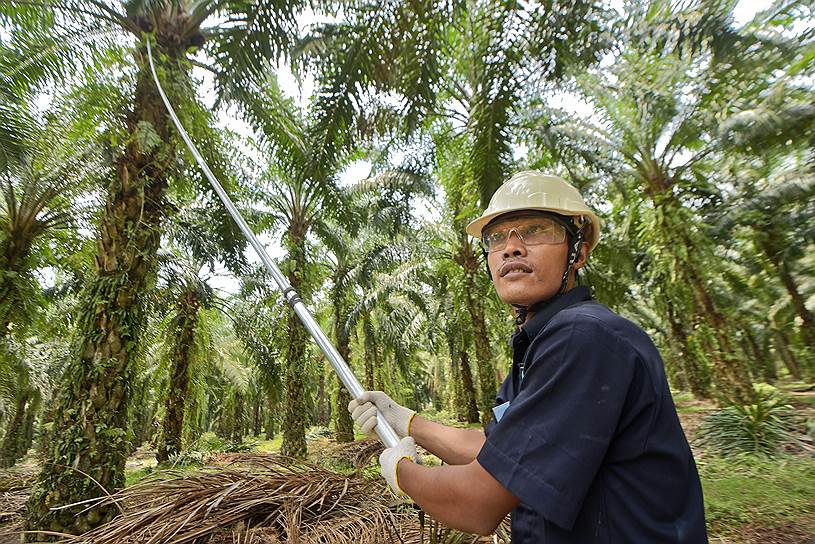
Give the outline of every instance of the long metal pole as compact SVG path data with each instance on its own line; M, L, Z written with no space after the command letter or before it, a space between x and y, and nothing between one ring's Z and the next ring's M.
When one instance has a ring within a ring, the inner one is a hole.
M357 398L365 391L347 364L331 343L289 282L269 256L212 172L185 130L166 96L158 78L153 61L151 46L151 37L147 36L147 53L152 75L162 100L172 120L180 135L233 219L272 277L283 295L312 337L321 349L344 385L353 397ZM388 447L396 446L399 441L398 436L378 411L376 431L381 441Z

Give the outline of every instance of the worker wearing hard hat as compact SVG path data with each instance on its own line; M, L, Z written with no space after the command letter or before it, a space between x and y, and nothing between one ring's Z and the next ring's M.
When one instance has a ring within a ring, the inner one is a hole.
M399 435L402 441L380 455L381 473L395 491L408 494L424 511L451 528L487 535L512 511L512 543L699 543L707 541L701 485L689 445L679 423L660 356L650 339L640 328L592 299L587 287L574 287L576 276L600 238L600 221L575 188L560 178L533 171L517 173L497 190L483 215L468 225L467 233L481 239L498 297L515 308L518 328L512 338L513 365L495 400L494 419L484 431L446 427L422 418L380 392L367 392L348 406L365 433L374 429L376 407ZM438 468L415 463L417 443L448 464Z

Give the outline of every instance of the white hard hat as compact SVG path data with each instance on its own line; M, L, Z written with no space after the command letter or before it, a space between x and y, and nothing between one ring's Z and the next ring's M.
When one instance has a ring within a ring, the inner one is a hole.
M488 206L482 215L470 223L466 228L467 233L477 238L481 237L482 229L492 220L500 215L523 210L535 210L552 212L560 215L572 217L575 225L579 228L589 223L586 241L590 252L599 242L601 222L599 218L591 208L587 206L579 191L569 183L558 176L550 175L534 170L518 172L499 187L492 197Z

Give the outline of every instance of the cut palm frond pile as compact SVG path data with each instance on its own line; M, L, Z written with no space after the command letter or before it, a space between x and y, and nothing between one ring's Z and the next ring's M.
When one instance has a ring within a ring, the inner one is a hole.
M34 472L22 472L0 471L0 493L6 493L27 490L31 488L34 482Z
M17 490L19 491L4 492L0 493L0 523L6 523L15 521L21 517L26 501L30 494L30 490Z
M206 544L288 544L292 543L307 544L342 544L356 541L360 521L350 517L325 522L310 528L306 534L301 533L289 535L288 539L279 537L279 534L268 528L257 528L247 529L239 528L215 534ZM387 540L359 540L363 543L392 544L510 544L492 536L480 537L463 533L446 528L426 517L422 520L413 509L392 515L399 532L390 535Z
M380 441L375 439L366 439L345 443L331 443L326 445L321 453L321 457L337 463L347 464L356 468L362 468L368 465L371 459L379 455L385 449Z
M0 522L3 526L0 530L0 537L10 534L18 529L16 525L20 519L34 481L34 474L30 471L0 471ZM0 542L4 541L1 537Z
M262 470L244 471L228 469L214 473L202 473L165 480L148 480L126 489L103 501L109 503L114 501L122 507L123 513L111 522L81 536L62 541L71 544L144 544L205 542L207 538L227 531L234 535L235 542L286 542L315 543L353 542L357 544L401 541L397 535L399 517L392 509L393 498L379 482L347 477L315 466L286 464L280 458L252 459L252 465L263 465Z

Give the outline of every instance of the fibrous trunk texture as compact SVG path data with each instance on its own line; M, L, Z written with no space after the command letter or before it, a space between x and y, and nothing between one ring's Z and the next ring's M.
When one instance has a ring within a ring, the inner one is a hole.
M465 273L464 289L467 308L471 319L480 390L478 404L481 411L481 419L482 425L486 425L492 418L492 408L494 404L497 389L495 369L492 362L492 352L486 322L484 307L481 294L476 283L476 278L481 268L479 261L468 240L462 236L459 245L459 250L456 260L463 268Z
M464 397L464 404L466 407L466 421L470 423L479 423L479 414L478 407L476 403L476 393L473 381L468 352L466 350L462 350L459 357L460 365L460 373L462 384L462 393Z
M241 443L245 434L245 398L244 394L237 390L234 393L234 404L232 416L232 430L230 438L234 443Z
M711 399L710 384L710 373L705 361L690 350L688 341L689 335L683 322L677 314L676 309L669 305L667 309L668 319L675 350L679 355L677 362L692 393L698 399Z
M674 194L671 181L657 177L648 180L648 192L655 209L654 233L658 246L653 248L670 261L671 270L665 290L670 299L663 302L666 307L674 306L680 321L690 325L681 327L683 336L674 339L687 347L688 352L698 358L701 366L705 360L709 361L711 372L719 397L726 402L736 404L750 404L755 397L747 365L736 353L731 338L733 331L709 292L710 284L705 280L709 279L699 264L708 251L698 236L694 236L692 223L681 203ZM672 322L672 333L677 334L676 322Z
M365 383L364 385L366 390L375 390L375 376L374 378L375 354L374 335L372 323L368 316L363 316L363 336L365 375Z
M133 110L126 119L131 137L116 164L116 173L110 184L100 223L94 277L86 288L77 326L77 348L65 371L54 415L54 434L43 466L28 503L27 528L73 533L84 532L112 518L119 510L113 505L90 508L88 504L59 510L51 509L101 496L123 487L125 461L130 449L131 433L128 418L128 403L145 317L143 297L149 285L160 240L160 226L165 213L166 167L173 154L166 144L169 139L166 113L147 70L143 67L137 75ZM147 141L159 142L147 147Z
M286 354L285 383L285 408L283 424L283 439L280 454L295 458L305 458L307 452L305 436L306 422L306 380L307 368L305 344L307 340L307 332L294 311L290 309L288 313L288 329L290 336ZM291 267L287 275L291 286L300 294L302 286L302 275L305 269L305 245L306 229L304 225L293 223L289 230Z
M29 401L29 395L27 390L19 393L14 413L3 440L2 449L0 449L0 467L10 467L14 465L20 457L20 444L24 437L26 407Z
M171 359L172 369L172 375L166 402L166 413L163 425L162 438L156 456L158 462L167 462L170 457L178 454L182 448L182 433L184 424L185 408L190 386L190 369L191 357L199 315L200 303L195 287L191 286L184 290L176 304L176 318Z
M800 332L807 346L815 346L815 316L806 306L806 301L790 268L788 262L781 257L784 247L783 236L774 229L771 229L761 237L761 247L771 264L788 294L797 315L801 320ZM815 373L815 366L808 369L811 378Z
M335 399L334 415L335 429L335 437L338 442L350 442L354 440L354 434L353 421L348 410L348 405L351 400L351 396L337 375L337 393ZM342 358L350 365L350 348L348 335L344 333L339 314L340 311L338 306L335 318L335 335L338 341L338 351Z

